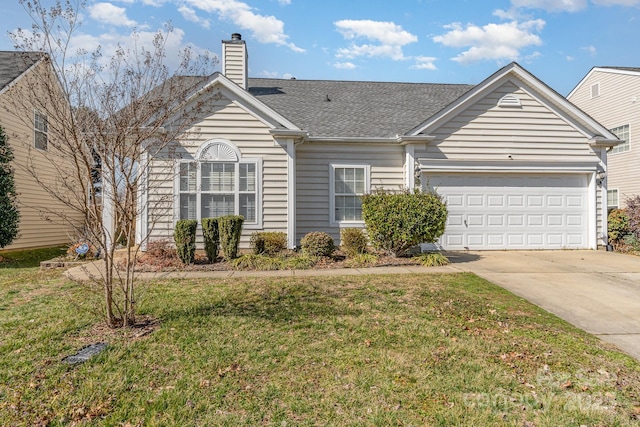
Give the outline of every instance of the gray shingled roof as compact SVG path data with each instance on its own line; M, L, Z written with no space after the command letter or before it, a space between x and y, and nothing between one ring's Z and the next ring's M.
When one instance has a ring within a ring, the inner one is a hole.
M314 80L295 80L249 78L249 92L258 99L282 115L300 128L309 132L311 137L392 137L406 133L451 103L474 86L469 85L447 84L366 82Z
M5 87L22 74L42 57L43 53L39 52L27 52L5 51L0 51L0 89Z

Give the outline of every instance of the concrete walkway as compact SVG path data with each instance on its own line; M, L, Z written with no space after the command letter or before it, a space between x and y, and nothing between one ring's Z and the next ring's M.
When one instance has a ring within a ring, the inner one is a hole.
M136 276L143 280L152 280L176 278L278 277L287 276L328 276L374 274L387 274L472 272L541 307L580 328L618 346L640 361L640 257L599 251L488 251L487 252L447 253L453 264L442 267L430 267L412 266L345 269L295 270L258 272L236 271L140 273ZM99 263L93 263L70 269L65 274L71 279L81 281L100 276Z

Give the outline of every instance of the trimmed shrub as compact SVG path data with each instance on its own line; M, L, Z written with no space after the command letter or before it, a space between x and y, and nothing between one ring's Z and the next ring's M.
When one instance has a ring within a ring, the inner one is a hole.
M368 240L363 229L357 228L345 228L340 231L341 244L341 248L349 258L357 255L366 254L367 252L367 246Z
M382 191L362 196L362 213L366 226L368 235L373 246L395 257L399 256L408 249L420 243L434 243L444 232L448 212L445 204L437 193L415 190L412 192L406 191L399 193L393 193Z
M224 256L226 260L237 258L242 228L244 220L243 216L235 215L226 215L218 218L218 226L220 241L220 245L224 253Z
M254 232L251 236L250 244L254 254L261 254L269 256L275 256L287 248L287 235L283 232Z
M174 239L176 246L177 254L182 263L187 264L193 263L195 258L197 220L179 220L176 224L174 232Z
M219 252L220 237L219 233L218 224L218 218L202 218L202 226L204 243L206 255L209 261L209 262L213 263L217 260Z
M614 209L609 213L608 218L608 242L614 245L621 243L624 239L624 237L630 233L629 218L625 210L621 209Z
M314 256L321 257L329 257L335 251L335 244L333 239L326 232L309 232L301 240L301 246L304 255L314 257Z

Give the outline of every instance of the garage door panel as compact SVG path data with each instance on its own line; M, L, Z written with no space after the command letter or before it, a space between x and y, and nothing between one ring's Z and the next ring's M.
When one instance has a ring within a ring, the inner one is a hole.
M530 226L543 226L544 224L544 215L542 214L532 214L527 216L527 225Z
M586 248L588 244L588 215L587 180L586 175L502 174L435 174L425 178L447 203L449 214L446 231L440 241L444 249L541 249Z

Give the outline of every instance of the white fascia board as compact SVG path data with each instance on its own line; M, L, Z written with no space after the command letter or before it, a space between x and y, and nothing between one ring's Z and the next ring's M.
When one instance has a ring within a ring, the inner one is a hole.
M597 171L600 164L600 161L584 162L565 162L531 161L498 160L496 161L435 159L422 158L417 160L421 171L435 173L475 173L498 172L527 173L584 173Z

